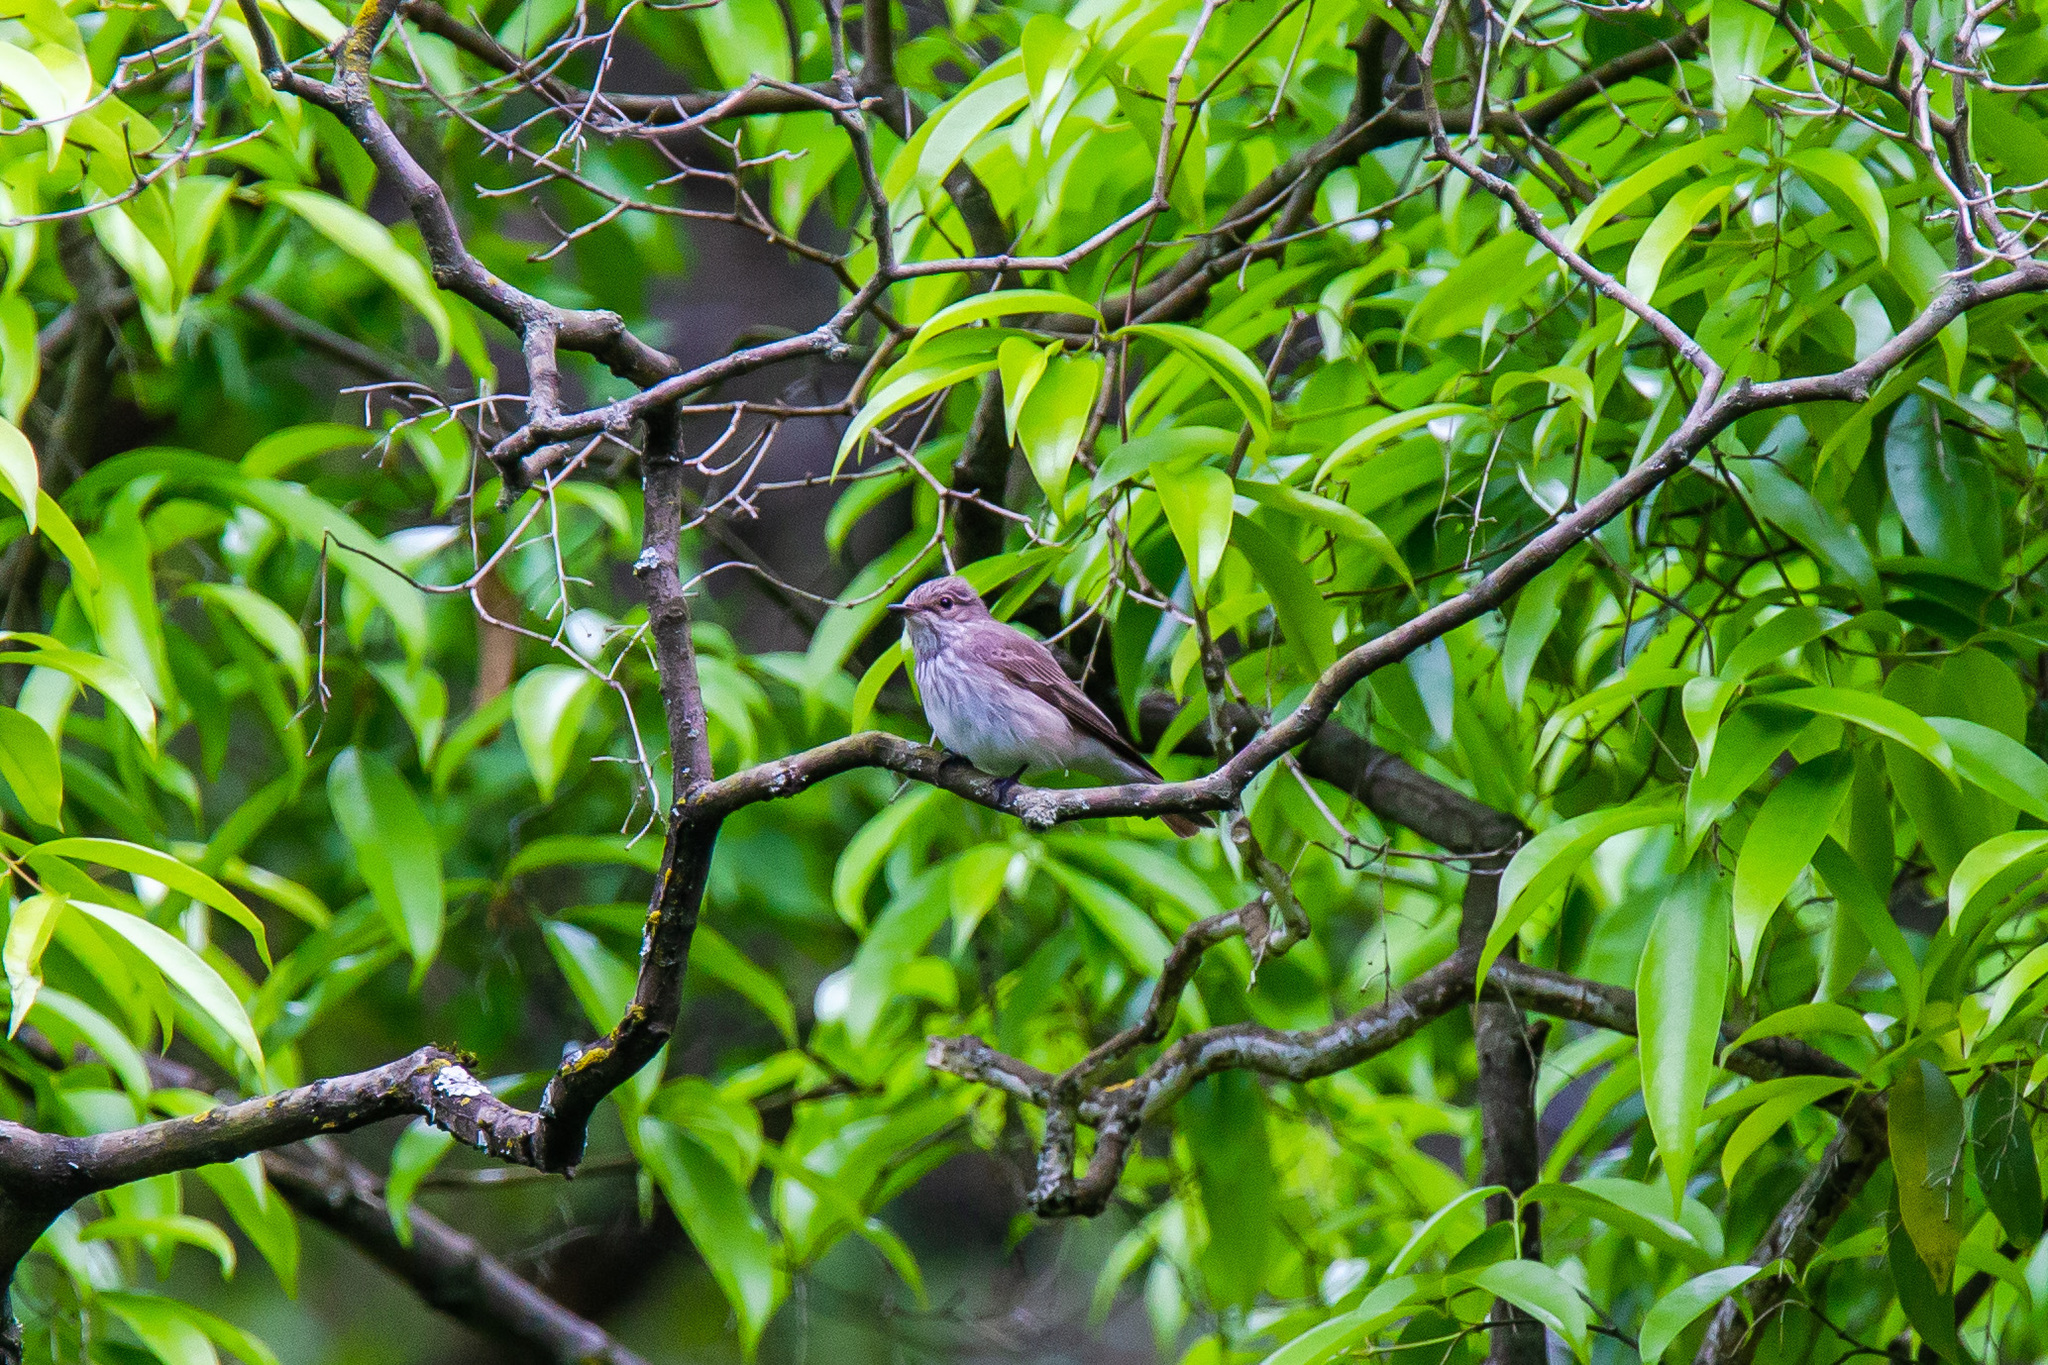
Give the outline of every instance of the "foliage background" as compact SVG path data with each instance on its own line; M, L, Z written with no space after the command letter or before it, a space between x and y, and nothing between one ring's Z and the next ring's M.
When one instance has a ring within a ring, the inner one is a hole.
M760 404L692 494L720 511L686 539L683 572L760 560L704 579L693 636L721 775L877 725L922 738L879 608L939 561L940 524L1005 612L1066 641L1148 739L1215 745L1210 699L1286 711L1336 656L1451 596L1672 439L1708 363L1728 390L1892 358L1869 400L1742 414L1678 477L1492 613L1373 675L1337 719L1510 830L1444 854L1348 778L1275 767L1243 801L1266 863L1129 818L1035 832L956 793L867 769L731 815L721 835L674 1046L600 1114L577 1182L486 1162L420 1125L341 1139L364 1164L652 1359L869 1357L1255 1360L1363 1341L1312 1333L1412 1261L1434 1277L1374 1328L1402 1360L1477 1359L1495 1292L1555 1313L1556 1349L1626 1361L1660 1299L1743 1258L1833 1147L1843 1086L1749 1085L1711 1067L1711 1045L1768 1019L1890 1096L1891 1167L1856 1187L1761 1350L1791 1360L1886 1348L2037 1359L2048 1287L2031 1132L2041 1071L2043 740L2037 472L2044 441L2032 297L2012 291L1903 358L1884 350L1944 289L1957 241L1944 186L1893 90L1833 79L1807 48L1876 74L1899 43L1979 69L1965 130L2015 216L2048 174L2032 89L2048 58L2035 13L1824 5L1775 14L1724 0L1701 9L1454 11L1436 72L1454 116L1482 50L1495 95L1525 105L1632 51L1665 55L1542 127L1503 132L1462 175L1427 161L1417 81L1432 11L1328 4L909 10L895 72L927 120L922 143L869 120L906 260L957 255L972 229L943 186L963 154L1024 251L1062 250L1159 192L1161 219L1058 271L1016 272L1079 303L1031 297L987 324L892 338L876 327L707 396ZM5 523L8 737L9 986L8 1117L82 1134L203 1107L199 1090L349 1074L435 1041L463 1049L507 1097L532 1105L563 1046L611 1028L628 997L671 775L634 563L644 540L635 450L599 442L574 478L501 507L479 448L519 427L519 402L436 404L531 385L512 334L433 282L398 190L317 103L270 91L235 12L42 3L5 22L13 215L0 310L0 409L33 443L48 510ZM563 308L608 308L689 367L817 322L877 266L858 163L825 111L780 112L677 135L567 138L414 7L377 60L387 118L451 200L480 263ZM1250 899L1299 902L1315 932L1283 956L1227 942L1203 965L1173 1027L1309 1030L1376 1004L1447 956L1520 823L1543 834L1497 888L1532 965L1641 992L1646 1039L1559 1022L1542 1048L1541 1247L1482 1232L1479 1064L1467 1011L1307 1086L1224 1071L1146 1129L1111 1211L1088 1223L1027 1214L1039 1112L926 1067L926 1035L972 1034L1049 1069L1135 1019L1175 936ZM488 1351L282 1203L249 1165L122 1186L60 1221L16 1281L32 1359L262 1357L201 1308L297 1360L435 1360ZM462 16L587 82L616 17L613 89L722 89L832 77L829 15L803 2L603 12L527 2ZM1022 455L997 482L1015 525L933 491L972 452L978 386L1011 400ZM1500 175L1674 330L1593 301L1484 191ZM1298 156L1317 170L1279 221L1284 260L1234 238L1229 214ZM1981 278L2030 279L2032 226L1964 228ZM1134 269L1154 290L1193 331L1111 336ZM198 82L116 56L197 31L221 36ZM309 69L347 20L299 0L269 16ZM971 289L935 273L889 295L907 332ZM634 387L565 352L564 410L621 399ZM1183 79L1214 94L1160 158L1157 96ZM445 588L511 538L473 593L418 593L348 545ZM1963 1347L1939 1330L1949 1272L1972 1297ZM21 724L63 733L61 819L43 753ZM105 845L55 845L67 833L172 853L208 881ZM1905 109L1940 118L1941 67L1922 65ZM685 449L712 447L731 415L693 414ZM168 1032L184 1077L135 1072ZM1323 154L1369 107L1374 147ZM274 966L234 920L257 905ZM110 921L37 899L106 900Z

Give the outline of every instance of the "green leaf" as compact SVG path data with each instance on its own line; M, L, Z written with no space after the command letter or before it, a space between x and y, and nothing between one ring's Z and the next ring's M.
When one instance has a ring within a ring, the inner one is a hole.
M223 1279L232 1278L236 1267L236 1254L233 1241L215 1224L193 1215L166 1214L154 1216L114 1216L97 1219L80 1229L80 1240L159 1238L197 1247L216 1256Z
M1892 1207L1885 1256L1902 1311L1923 1342L1942 1357L1959 1365L1972 1359L1961 1350L1956 1331L1956 1306L1953 1293L1937 1284L1912 1240L1895 1197Z
M1021 109L1030 96L1020 54L1012 52L991 65L963 91L938 109L913 135L889 167L882 188L892 201L913 186L934 187L940 184L978 139Z
M882 690L896 673L903 668L909 656L906 641L900 638L880 654L864 673L856 687L849 715L849 734L857 734L871 727L874 707Z
M835 474L866 436L908 406L939 391L989 372L998 366L997 349L1007 334L994 328L951 332L897 361L876 382L840 442L832 469Z
M262 1255L288 1297L296 1297L300 1244L292 1209L267 1184L260 1156L253 1153L234 1162L200 1167L196 1172L221 1202L237 1226Z
M37 322L33 307L20 294L9 294L0 299L0 417L12 425L20 421L40 381L40 351L37 338ZM8 457L0 455L0 465L4 465ZM35 466L31 449L31 470ZM7 478L10 487L14 486L12 478Z
M1508 1259L1464 1274L1466 1280L1527 1312L1560 1336L1579 1359L1588 1359L1590 1350L1587 1311L1575 1288L1557 1270L1540 1262Z
M2003 553L1999 534L2004 521L1990 474L1972 452L1975 445L1967 434L1944 428L1931 401L1916 392L1901 401L1890 416L1883 447L1885 471L1893 503L1914 544L1927 556L1941 562L1948 570L1971 581L1989 585L2001 581ZM1912 241L1925 248L1926 243L1913 234Z
M1727 1048L1732 1051L1765 1037L1802 1036L1817 1033L1850 1037L1875 1046L1878 1040L1863 1015L1845 1005L1822 1001L1793 1006L1773 1013L1746 1028Z
M1326 1365L1368 1334L1407 1311L1409 1304L1423 1296L1420 1279L1411 1275L1391 1276L1371 1291L1357 1307L1306 1330L1264 1358L1260 1365Z
M1025 404L1051 361L1064 350L1064 342L1054 341L1040 345L1025 335L1013 335L1005 338L997 349L998 371L1004 395L1005 430L1011 443L1016 443L1019 419Z
M1513 372L1501 374L1494 383L1491 398L1495 406L1508 393L1532 383L1544 383L1553 398L1559 389L1573 399L1588 422L1598 421L1598 402L1592 379L1583 369L1563 365L1546 367L1533 372Z
M748 1001L769 1018L789 1046L798 1046L796 1010L776 977L754 963L719 933L700 923L694 932L690 951L689 970L721 983Z
M1236 485L1236 492L1280 513L1364 545L1369 552L1394 571L1412 591L1414 584L1410 571L1392 541L1377 524L1343 503L1281 483L1269 483L1240 478ZM1530 589L1524 589L1522 596L1525 600Z
M1714 1269L1692 1278L1657 1301L1645 1316L1638 1338L1639 1356L1644 1365L1654 1365L1686 1328L1761 1272L1761 1267L1741 1265Z
M1739 479L1762 518L1788 533L1853 587L1864 604L1874 609L1882 604L1883 596L1875 562L1859 533L1838 513L1823 507L1808 489L1778 470L1770 461L1761 459L1743 463Z
M62 507L45 492L39 491L37 495L37 517L40 531L62 553L72 569L75 585L82 588L81 599L89 599L97 590L101 580L97 562L86 542Z
M2031 1131L2034 1117L2005 1070L1987 1069L1969 1104L1971 1158L1984 1199L2008 1237L2018 1247L2027 1248L2040 1238L2043 1227L2043 1193Z
M1097 307L1080 298L1046 289L1011 289L976 294L939 310L919 328L910 345L913 354L932 339L950 330L992 318L1022 314L1059 313L1086 317L1101 325L1102 317Z
M588 711L604 687L603 679L584 669L568 665L543 665L525 673L515 688L512 714L515 730L543 802L552 801L561 776L567 768Z
M1023 448L1034 476L1056 513L1061 509L1068 476L1101 387L1105 366L1100 356L1063 356L1050 359L1020 407L1015 423L1016 439Z
M385 1189L385 1199L389 1221L401 1245L410 1246L413 1240L411 1208L419 1186L437 1167L454 1145L454 1136L445 1130L435 1127L422 1118L414 1121L402 1131L392 1150Z
M1404 332L1426 343L1440 342L1470 329L1486 327L1490 320L1511 308L1550 275L1555 260L1536 243L1518 231L1506 231L1469 253L1436 282L1408 314Z
M1670 822L1677 813L1669 804L1650 803L1594 811L1543 830L1518 849L1502 876L1499 892L1499 909L1479 960L1478 979L1483 983L1491 966L1527 920L1573 877L1598 846L1624 831Z
M57 829L62 824L63 779L59 751L49 735L33 719L12 708L0 706L0 779L4 779L31 820Z
M1151 432L1134 438L1116 447L1101 464L1091 483L1091 498L1098 498L1121 483L1148 475L1156 467L1174 469L1194 466L1213 456L1227 454L1235 448L1236 434L1218 427L1192 426ZM1258 496L1245 489L1239 489L1249 496Z
M953 859L948 881L949 898L954 926L955 954L963 952L982 920L1001 896L1008 871L1015 857L1015 851L1007 845L987 844L965 849Z
M78 103L70 98L49 68L32 53L10 42L0 42L0 85L18 95L35 120L46 124L48 169L56 171L65 145L70 116L78 113Z
M45 1034L60 1040L60 1046L70 1043L73 1034L97 1052L135 1101L147 1101L155 1094L142 1053L117 1024L81 1000L54 989L43 989L36 995L35 1006L28 1015ZM55 918L48 921L54 929Z
M1967 1026L1967 1018L1963 1030L1966 1048L1973 1048L1977 1038L1988 1036L2000 1027L2022 997L2048 974L2048 944L2039 944L2001 976L1992 990L1972 998L1984 1008L1983 1021L1974 1028Z
M1797 1114L1819 1100L1848 1087L1852 1083L1844 1078L1795 1078L1809 1084L1772 1097L1758 1104L1730 1136L1723 1150L1721 1169L1723 1184L1732 1189L1738 1172L1748 1159Z
M4 942L0 955L11 996L11 1006L7 1037L13 1038L29 1014L41 988L40 959L49 942L66 902L60 897L46 892L36 894L17 902L10 911Z
M1518 595L1501 652L1503 685L1511 705L1518 708L1522 705L1529 680L1541 650L1562 617L1561 598L1573 582L1581 554L1572 551L1526 585Z
M1562 244L1573 250L1580 250L1592 234L1615 215L1629 208L1638 200L1675 176L1684 173L1716 156L1731 156L1743 145L1733 133L1721 133L1707 137L1687 140L1655 157L1651 162L1603 191L1573 221L1562 235Z
M1211 580L1218 569L1232 533L1234 488L1230 477L1221 470L1206 466L1176 473L1156 466L1153 475L1159 500L1188 567L1197 603L1206 601Z
M1833 838L1825 840L1815 854L1812 865L1842 909L1846 909L1899 985L1903 997L1908 1026L1916 1019L1925 994L1921 971L1908 943L1889 913L1886 895L1871 883L1857 863Z
M1345 465L1369 458L1388 442L1434 421L1462 416L1480 411L1476 406L1458 403L1435 403L1375 420L1345 439L1322 460L1308 486L1312 490L1318 488Z
M1253 431L1253 451L1262 450L1271 432L1273 420L1272 400L1262 371L1247 355L1229 342L1210 331L1178 323L1138 323L1119 329L1112 337L1142 336L1163 342L1182 358L1217 384L1238 408Z
M263 1075L265 1066L262 1049L240 1000L217 972L182 942L141 917L81 900L68 901L68 905L124 939L146 958L206 1016L221 1029L250 1062L258 1076Z
M1754 92L1754 79L1760 75L1770 52L1773 23L1771 15L1741 0L1711 0L1708 48L1715 104L1730 115L1747 104Z
M271 963L264 926L246 904L211 877L168 854L136 844L104 838L71 837L48 841L37 848L33 856L85 860L154 880L229 917L248 931L266 967Z
M1870 172L1859 159L1833 147L1816 147L1795 152L1786 157L1787 163L1797 169L1814 189L1825 197L1841 197L1861 220L1876 247L1879 262L1887 261L1890 250L1890 219L1881 191Z
M219 1317L174 1300L124 1293L100 1295L97 1302L117 1314L166 1365L196 1365L217 1361L216 1345L232 1353L248 1365L279 1365L279 1358L264 1342Z
M1728 981L1730 910L1723 884L1703 867L1685 874L1660 905L1642 952L1636 983L1645 1109L1671 1189L1673 1210L1681 1208L1703 1104L1715 1071L1715 1057Z
M250 446L240 462L241 471L253 477L275 478L288 472L310 458L339 449L371 447L378 439L377 433L355 426L337 423L307 423L273 432Z
M1390 1279L1403 1274L1413 1266L1430 1244L1456 1220L1494 1195L1510 1193L1505 1187L1494 1185L1465 1191L1435 1211L1419 1225L1389 1263L1386 1273Z
M29 441L12 422L0 421L0 493L5 493L29 524L29 530L35 530L35 517L39 511L41 487L37 487L38 474L35 465L35 448L29 447Z
M1674 1219L1662 1190L1621 1177L1588 1177L1573 1183L1543 1182L1531 1187L1520 1196L1523 1203L1539 1202L1554 1207L1578 1209L1689 1264L1711 1264L1724 1249L1722 1235L1712 1215L1696 1201L1687 1200Z
M1759 952L1770 921L1831 828L1849 793L1855 767L1851 755L1839 750L1807 761L1781 780L1765 800L1745 838L1734 875L1733 920L1735 943L1741 966L1740 989L1747 995L1753 980Z
M1990 902L2000 899L2037 875L2048 863L2048 833L2036 830L2024 830L1996 836L1973 848L1957 865L1949 881L1947 918L1952 929L1960 931L1965 917L1982 900Z
M588 1022L599 1031L610 1030L618 1021L632 1002L636 981L634 968L604 946L597 936L579 926L551 920L541 926L548 947Z
M109 658L59 646L20 650L0 650L0 663L49 668L68 674L100 691L130 723L148 751L154 754L156 712L150 698L136 679L123 665ZM23 637L0 633L0 643Z
M1752 704L1788 705L1865 727L1878 735L1908 747L1946 774L1954 773L1954 757L1948 743L1930 723L1893 700L1843 688L1817 687L1770 693Z
M1119 951L1131 966L1149 976L1157 976L1171 947L1162 931L1132 900L1101 881L1054 862L1048 862L1045 869L1073 897L1075 904Z
M623 835L550 835L537 839L521 848L508 862L503 875L509 880L543 868L582 864L612 865L634 868L652 874L660 869L661 849L659 839L630 840Z
M637 1151L740 1320L742 1351L750 1360L764 1329L788 1289L764 1222L730 1172L692 1136L659 1119L643 1116L637 1126Z
M437 953L445 921L445 898L439 841L410 787L385 758L351 747L336 757L326 777L329 800L336 822L356 854L357 866L393 936L414 960L415 985Z
M188 588L189 594L218 605L232 615L250 635L279 661L293 680L299 696L303 700L310 684L311 662L304 638L295 620L270 600L249 589L233 585L201 583Z
M1963 1107L1952 1083L1939 1067L1923 1058L1901 1064L1889 1090L1888 1131L1901 1219L1920 1260L1924 1261L1936 1291L1947 1295L1963 1234L1961 1188L1956 1186L1963 1136Z
M2048 822L2048 764L2017 739L1988 726L1952 716L1929 716L1926 723L1951 746L1957 776L2004 802Z
M833 878L833 901L841 920L858 932L866 932L865 897L884 859L906 832L915 826L923 812L939 799L939 788L923 788L903 794L863 826L845 846L838 859Z
M1807 644L1850 619L1845 613L1812 606L1794 606L1779 611L1745 634L1729 652L1718 671L1718 678L1735 683L1745 681L1758 670Z
M1635 244L1626 269L1625 284L1629 291L1645 302L1651 301L1668 260L1690 236L1695 226L1727 200L1735 185L1722 181L1706 181L1685 185L1670 197Z
M104 652L133 676L152 700L161 706L172 697L161 610L156 597L150 541L133 504L124 498L109 509L91 543L102 572L102 584L94 599L98 608L95 626Z
M1189 1139L1201 1205L1210 1235L1198 1261L1210 1292L1220 1303L1243 1306L1255 1301L1265 1282L1272 1226L1271 1209L1276 1184L1264 1102L1257 1080L1245 1071L1226 1071L1197 1084L1180 1106L1176 1118Z
M1271 601L1277 619L1305 677L1318 677L1334 663L1336 617L1297 550L1285 545L1253 520L1235 521L1230 541L1246 558Z
M448 695L446 686L438 672L425 663L390 661L370 665L369 670L382 686L413 732L422 769L430 771L448 715Z
M193 1318L192 1311L171 1299L125 1293L101 1294L97 1303L126 1324L163 1365L218 1365L219 1357L212 1341Z
M453 328L448 312L426 268L397 242L388 229L363 212L320 191L269 181L255 187L264 199L286 207L345 252L354 257L414 307L427 320L438 344L437 365L447 365L453 350Z

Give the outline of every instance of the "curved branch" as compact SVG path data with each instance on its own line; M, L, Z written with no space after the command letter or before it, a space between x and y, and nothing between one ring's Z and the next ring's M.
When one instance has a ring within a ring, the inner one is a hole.
M1040 1191L1050 1197L1039 1212L1092 1214L1104 1207L1139 1126L1167 1112L1200 1080L1226 1070L1245 1070L1300 1083L1346 1070L1411 1038L1432 1021L1473 1000L1477 953L1462 949L1373 1007L1321 1028L1290 1033L1254 1023L1232 1024L1186 1035L1168 1048L1138 1077L1065 1102L1059 1092L1061 1079L998 1052L978 1037L928 1039L927 1065L990 1086L1048 1110L1047 1145L1059 1149L1041 1159ZM1634 992L1502 958L1493 964L1478 998L1634 1036L1637 1032ZM1859 1073L1805 1043L1777 1037L1722 1053L1720 1066L1757 1081L1791 1075L1820 1075L1856 1079ZM1073 1122L1098 1128L1098 1157L1110 1150L1114 1167L1105 1175L1094 1167L1081 1182L1058 1188L1046 1179L1047 1163L1071 1170ZM1882 1149L1885 1107L1880 1095L1854 1093L1820 1102ZM1214 920L1192 928L1184 938L1214 939ZM1729 1025L1723 1038L1732 1043L1736 1031Z
M368 1169L325 1144L265 1154L264 1169L272 1185L295 1209L334 1231L411 1287L426 1304L488 1336L531 1351L551 1365L646 1365L645 1359L535 1287L475 1241L415 1206L410 1212L411 1240L403 1243L394 1230L381 1183Z

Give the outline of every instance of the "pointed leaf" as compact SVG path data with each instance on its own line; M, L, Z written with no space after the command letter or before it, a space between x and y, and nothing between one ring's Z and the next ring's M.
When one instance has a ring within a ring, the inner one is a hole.
M178 939L137 915L75 899L69 905L127 941L149 961L236 1044L260 1077L265 1067L261 1046L239 999L217 971Z
M30 818L38 823L56 828L62 824L63 778L59 751L49 735L32 719L16 709L0 706L0 775Z
M1703 867L1685 874L1663 901L1644 946L1637 976L1638 1016L1645 1108L1677 1210L1681 1206L1704 1101L1715 1071L1715 1057L1728 979L1730 911L1725 884Z
M1855 767L1849 753L1839 750L1805 762L1779 782L1766 799L1744 841L1734 877L1733 908L1735 942L1741 965L1741 990L1749 992L1766 929L1777 909L1826 837L1849 793Z
M357 866L395 940L405 947L415 964L414 978L417 982L438 951L445 915L445 898L439 841L411 789L397 771L379 755L350 747L337 756L327 774L328 797L336 821L355 852Z
M1155 466L1153 479L1170 527L1186 561L1198 603L1207 600L1209 586L1232 534L1234 489L1229 476L1219 469L1205 466L1177 473Z
M543 802L551 801L570 759L589 709L605 686L602 679L584 669L568 665L543 665L524 674L514 691L513 714L515 730Z
M1660 1299L1645 1316L1639 1336L1639 1357L1645 1365L1654 1365L1683 1331L1700 1317L1760 1273L1761 1267L1742 1265L1715 1269L1696 1276Z

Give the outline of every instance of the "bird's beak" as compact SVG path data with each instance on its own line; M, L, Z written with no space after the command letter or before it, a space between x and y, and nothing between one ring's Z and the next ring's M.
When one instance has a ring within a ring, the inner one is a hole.
M894 603L887 606L889 612L901 615L907 615L912 610L908 604L904 603Z

